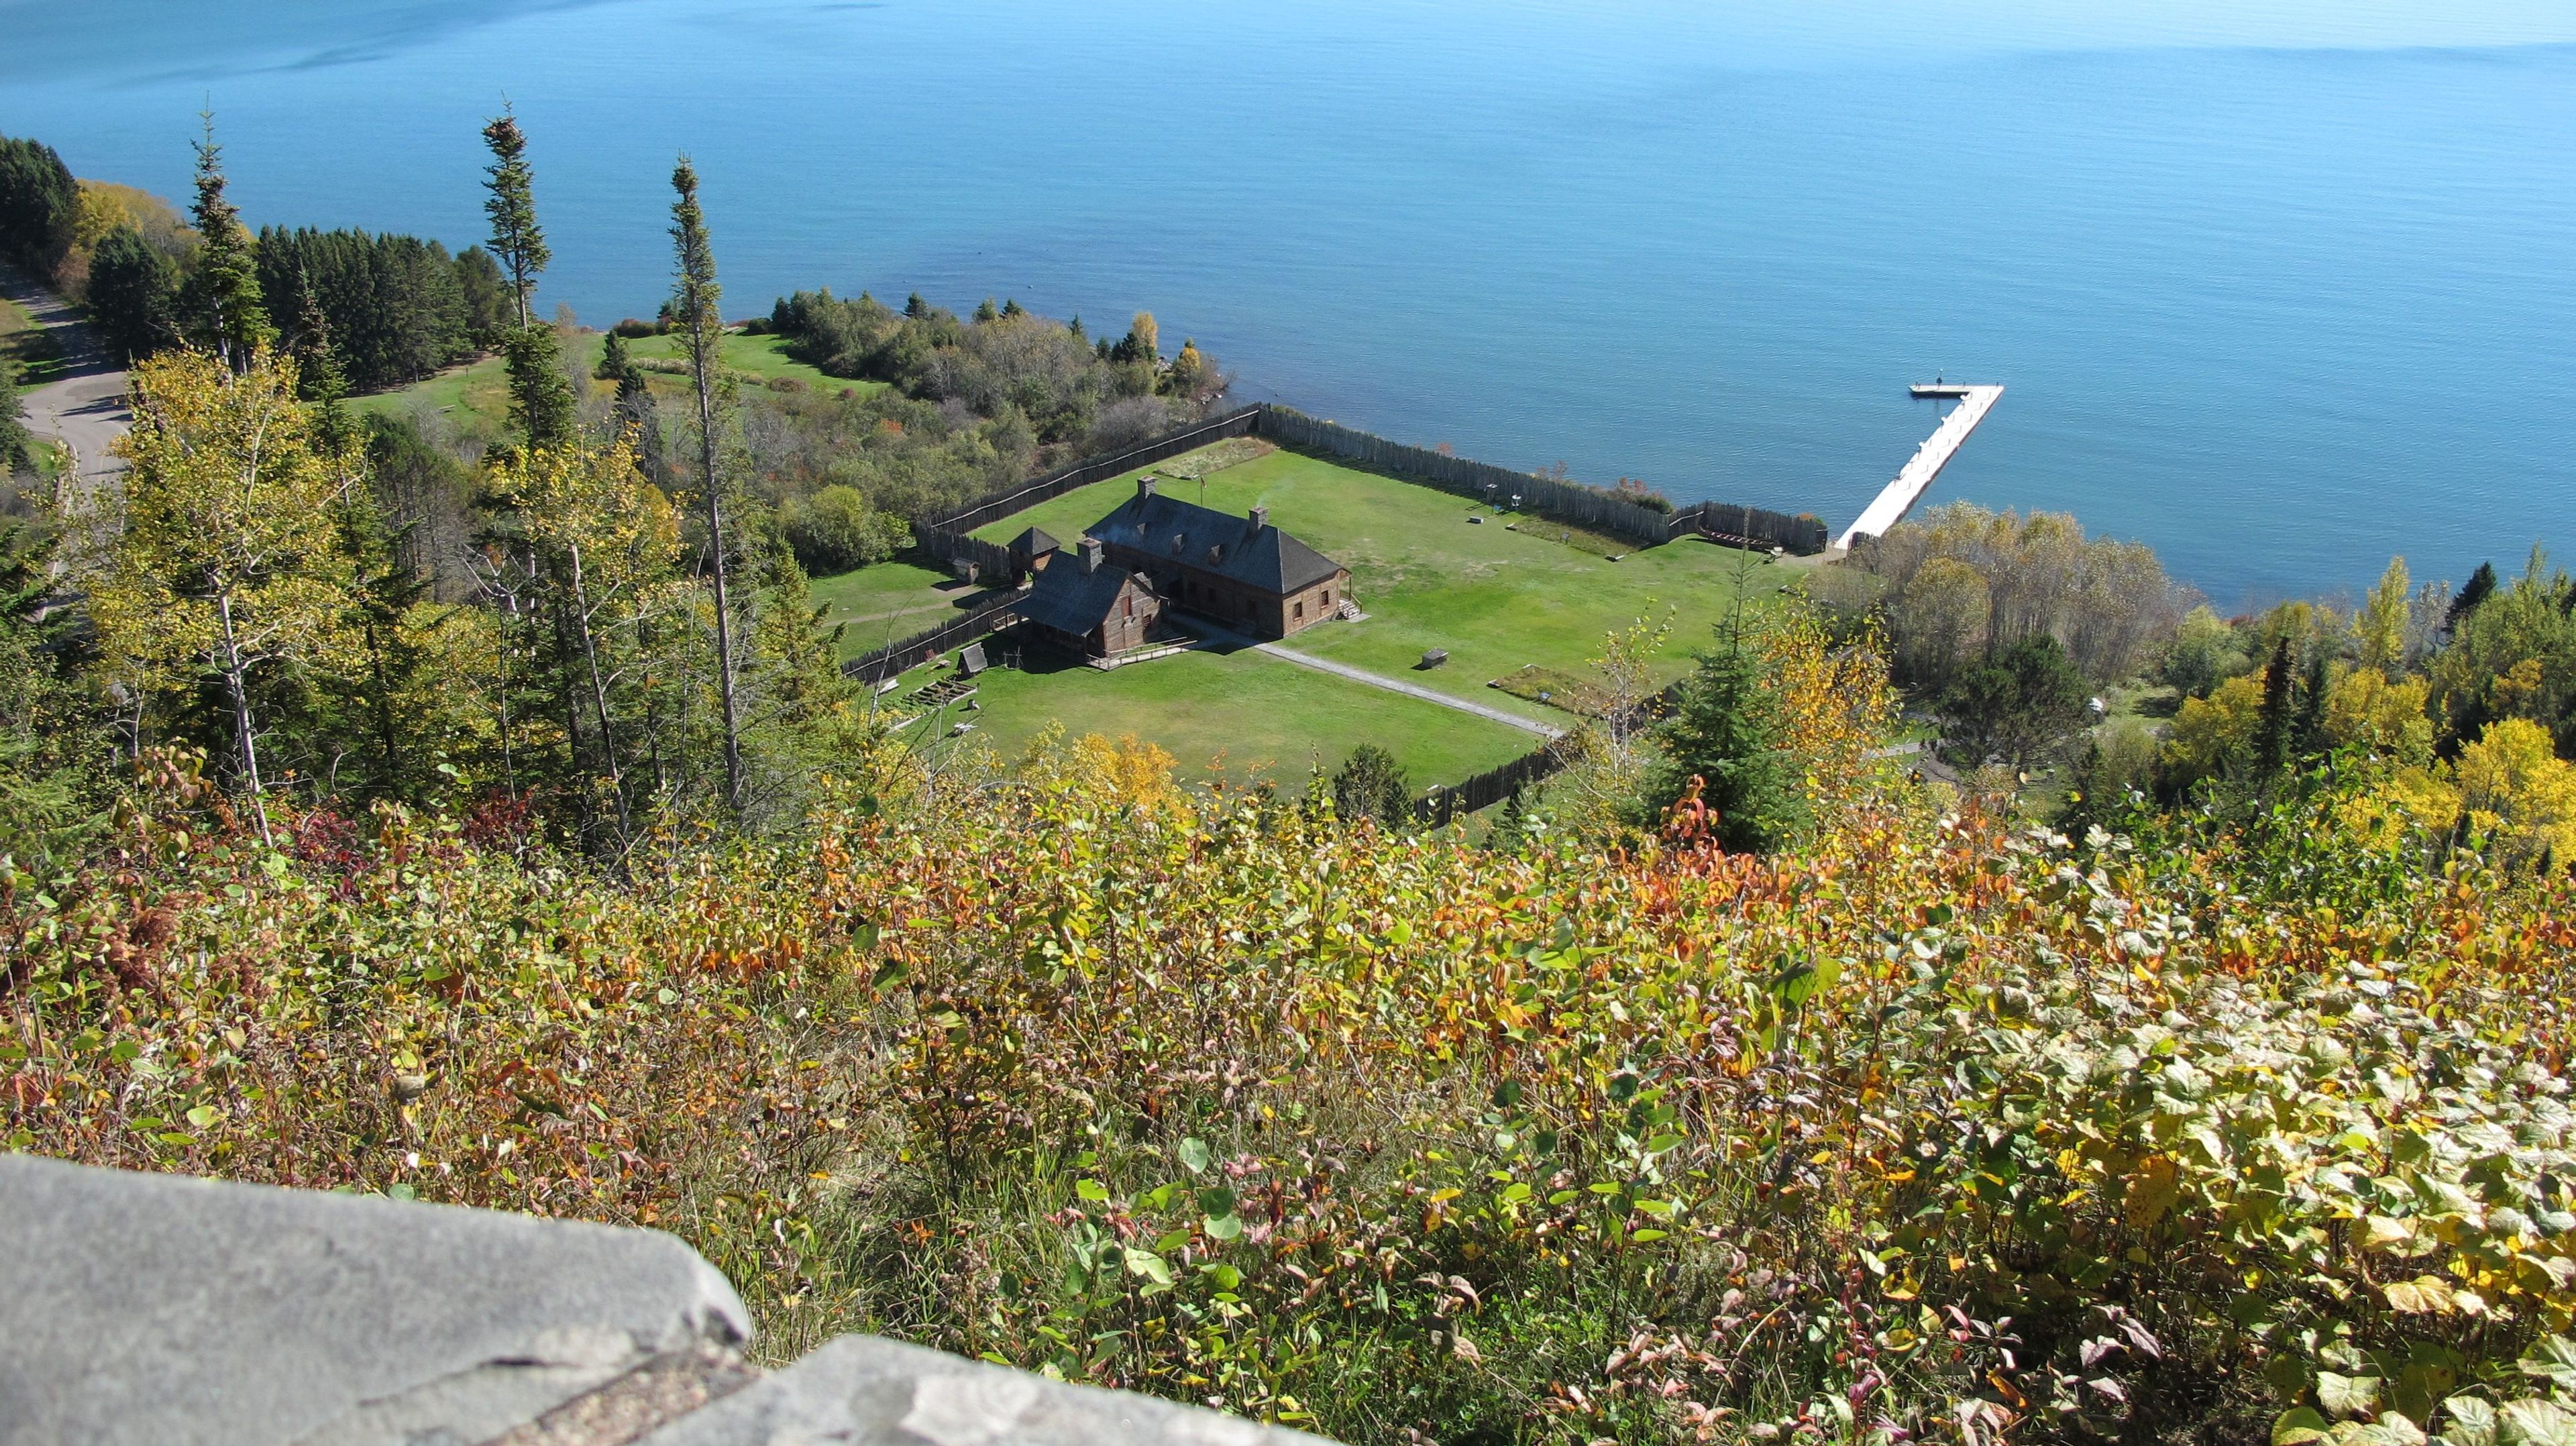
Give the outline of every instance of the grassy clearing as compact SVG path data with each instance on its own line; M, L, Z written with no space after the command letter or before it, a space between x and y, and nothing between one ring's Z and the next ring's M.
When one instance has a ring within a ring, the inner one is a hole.
M932 627L986 593L983 589L967 586L936 570L900 559L812 582L814 600L826 608L826 623L846 624L841 643L842 657L856 657L891 642Z
M8 367L22 386L35 386L52 379L61 359L60 347L51 332L37 323L30 313L5 297L0 297L0 367Z
M1418 787L1461 780L1528 751L1537 740L1519 731L1439 706L1307 669L1254 651L1193 651L1103 672L1032 647L1023 654L1025 670L998 669L986 676L970 713L953 707L915 727L945 729L955 721L972 721L975 734L1007 758L1018 754L1052 722L1061 722L1070 735L1137 736L1168 749L1190 777L1262 775L1295 785L1317 761L1330 769L1360 743L1375 743L1392 753Z
M414 385L354 399L354 407L390 415L406 413L422 402L468 430L496 430L505 424L507 413L506 375L500 358L493 356L445 371ZM724 339L721 364L743 384L765 385L774 380L796 381L815 391L849 390L865 396L883 388L885 383L832 377L786 356L784 337L729 334ZM630 340L630 353L640 361L667 362L680 358L676 336L656 336ZM647 385L657 398L678 399L689 390L686 376L646 369ZM576 339L585 373L595 367L605 346L605 333L594 333Z
M1510 528L1511 519L1444 493L1290 452L1276 452L1170 488L1173 494L1236 514L1265 503L1274 521L1351 569L1355 594L1368 616L1361 624L1321 624L1291 641L1297 649L1561 724L1557 710L1486 687L1488 681L1531 665L1582 675L1601 652L1605 634L1645 618L1673 625L1655 664L1658 683L1680 675L1728 615L1738 588L1755 597L1772 595L1804 562L1779 563L1691 539L1610 558ZM1002 542L1031 524L1070 540L1129 495L1140 472L1169 473L1165 464L1078 490L979 530L978 536ZM1416 669L1423 653L1446 648L1450 661L1435 670Z

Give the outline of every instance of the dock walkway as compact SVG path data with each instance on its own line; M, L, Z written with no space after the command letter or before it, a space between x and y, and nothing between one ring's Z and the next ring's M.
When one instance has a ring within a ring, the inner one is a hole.
M1847 552L1856 537L1882 535L1904 518L2005 390L1999 385L1935 383L1914 385L1910 390L1918 398L1957 398L1962 404L1950 412L1889 485L1833 543L1832 552Z

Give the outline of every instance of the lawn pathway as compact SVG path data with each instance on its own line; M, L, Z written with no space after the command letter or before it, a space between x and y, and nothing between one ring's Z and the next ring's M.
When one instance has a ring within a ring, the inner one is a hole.
M1292 649L1279 643L1258 641L1192 617L1184 625L1216 642L1247 648L1308 668L1482 718L1551 740L1563 737L1565 732L1522 716Z

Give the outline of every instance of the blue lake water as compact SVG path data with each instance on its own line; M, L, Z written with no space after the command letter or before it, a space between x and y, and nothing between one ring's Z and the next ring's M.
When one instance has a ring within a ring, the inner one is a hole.
M1114 331L1140 306L1217 353L1246 394L1504 464L1643 478L1685 500L1714 496L1850 519L1933 425L1903 385L1937 375L2004 382L2009 393L1930 496L2075 511L2092 530L2143 539L2222 605L2365 587L2393 552L2429 577L2518 562L2535 540L2576 553L2576 5L2463 0L2441 5L2000 0L1970 9L1849 0L1775 7L1661 3L906 0L612 0L550 5L479 0L0 1L0 130L50 140L80 173L182 193L195 111L211 103L249 219L480 237L477 125L508 97L528 127L556 263L542 293L595 325L652 310L667 287L667 170L683 147L700 165L734 313L800 285L924 294L962 309L989 294Z

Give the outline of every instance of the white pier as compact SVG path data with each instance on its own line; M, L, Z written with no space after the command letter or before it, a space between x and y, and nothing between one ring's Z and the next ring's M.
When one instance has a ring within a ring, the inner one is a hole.
M1834 553L1846 552L1858 536L1881 536L1906 516L2005 390L1999 385L1935 383L1914 385L1910 390L1916 398L1957 398L1962 404L1950 412L1894 479L1831 546Z

